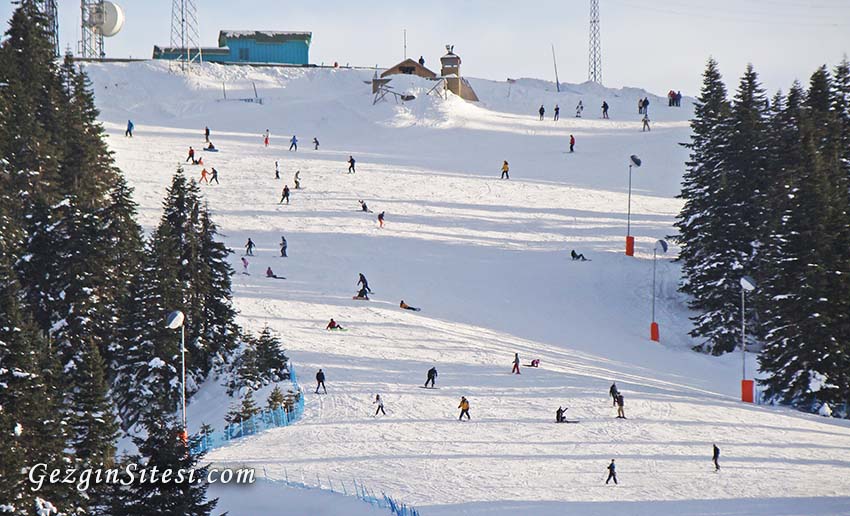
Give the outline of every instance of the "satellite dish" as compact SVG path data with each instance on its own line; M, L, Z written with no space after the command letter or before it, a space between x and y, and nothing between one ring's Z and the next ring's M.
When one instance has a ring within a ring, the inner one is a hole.
M101 5L91 10L91 13L86 23L92 30L106 37L111 37L117 34L123 26L125 19L124 11L115 3L108 1L103 1Z
M749 276L743 276L740 280L740 284L744 290L748 291L752 291L756 289L756 283L754 279Z
M656 248L661 248L664 253L666 253L668 249L668 244L665 240L661 239L656 242Z
M179 328L183 325L184 319L184 315L182 311L177 310L172 312L167 316L166 323L166 327L170 329L175 329Z
M630 158L632 164L637 167L640 167L642 162L640 158L636 155L631 155Z

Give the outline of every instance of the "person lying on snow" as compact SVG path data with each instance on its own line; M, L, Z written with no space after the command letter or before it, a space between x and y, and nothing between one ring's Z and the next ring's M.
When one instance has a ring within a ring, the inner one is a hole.
M577 260L584 261L588 261L587 260L583 254L576 253L576 251L575 250L571 250L571 256L572 260L576 261Z
M403 301L405 300L401 300L400 303L400 308L413 311L419 311L422 309L408 305Z

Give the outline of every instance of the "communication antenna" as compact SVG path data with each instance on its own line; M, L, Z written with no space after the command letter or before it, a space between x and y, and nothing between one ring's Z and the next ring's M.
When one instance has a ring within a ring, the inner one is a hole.
M177 63L181 71L187 72L193 63L201 64L202 60L196 0L172 0L171 33L171 46L179 55L178 59L172 62Z
M104 37L111 37L117 34L123 26L125 19L123 10L116 4L110 1L102 0L81 0L81 26L82 38L80 42L80 51L81 57L91 59L105 59Z
M602 59L601 44L599 10L599 0L590 0L590 22L589 45L589 59L588 80L594 82L602 84Z
M49 32L54 48L54 56L60 56L59 37L58 14L57 5L55 0L39 0L35 2L39 10L43 13L46 18L47 29Z

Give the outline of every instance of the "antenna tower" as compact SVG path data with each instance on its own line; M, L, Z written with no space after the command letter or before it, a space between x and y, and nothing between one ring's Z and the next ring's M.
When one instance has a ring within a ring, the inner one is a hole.
M196 0L172 0L171 33L171 47L176 49L181 54L175 62L184 73L189 70L192 64L202 62L202 55L200 45L199 27L197 13Z
M589 43L588 80L594 82L602 84L602 59L599 12L599 0L590 0L590 22Z
M82 38L80 44L80 54L82 58L97 59L101 59L105 57L103 35L94 29L94 25L90 22L100 16L103 11L103 0L81 0L81 30Z
M56 57L60 56L59 37L58 12L56 2L55 0L38 0L36 3L40 11L45 15L47 27L46 28L49 32L54 48L54 53Z

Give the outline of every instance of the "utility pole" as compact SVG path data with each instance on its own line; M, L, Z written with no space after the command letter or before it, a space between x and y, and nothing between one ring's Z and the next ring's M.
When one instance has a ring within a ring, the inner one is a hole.
M556 91L560 93L559 81L557 67L557 61L556 63L554 44L552 44L551 49L552 47L552 52L554 69L556 82Z
M589 43L588 80L594 82L602 84L602 58L600 28L599 0L590 0L590 24Z

